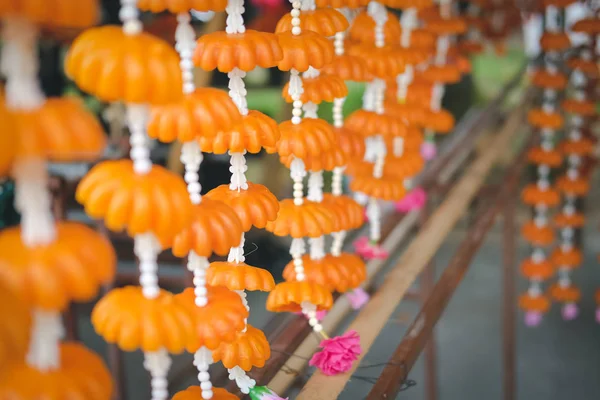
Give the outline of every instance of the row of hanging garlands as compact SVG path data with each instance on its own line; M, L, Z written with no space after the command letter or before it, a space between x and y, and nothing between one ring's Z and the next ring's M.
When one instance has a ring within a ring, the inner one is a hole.
M369 298L359 289L366 276L364 259L388 257L381 245L381 201L394 201L402 212L423 206L425 195L410 182L435 154L434 134L450 132L455 121L441 106L445 85L456 82L469 67L465 54L481 50L480 38L485 35L497 42L514 22L511 4L479 2L468 9L468 17L461 18L448 0L435 7L430 1L296 0L273 34L245 29L243 0L121 0L121 25L90 28L74 41L66 60L66 73L81 89L106 102L124 102L131 143L130 159L103 161L95 165L78 185L76 197L90 217L100 220L110 231L124 231L133 238L140 285L113 289L98 302L91 315L96 333L125 351L142 350L151 380L151 399L168 399L167 380L172 354L192 352L198 372L198 384L174 395L173 399L230 399L238 397L212 385L208 366L221 361L241 391L255 399L275 399L280 397L246 375L252 367L263 367L271 352L264 333L249 324L246 291L268 291L267 310L302 313L323 341L310 363L330 375L347 371L360 353L360 338L353 332L329 339L320 323L320 312L332 307L333 292L346 293L357 308ZM1 70L7 81L0 99L0 173L15 180L15 206L21 215L21 225L0 231L0 289L3 324L0 328L0 399L110 399L112 391L110 375L100 358L78 343L63 342L62 313L72 301L93 301L101 286L113 280L117 258L107 239L84 224L54 220L46 162L96 161L107 144L99 123L75 99L45 98L38 80L37 42L40 27L90 27L98 18L94 0L0 0L3 44ZM280 123L247 106L244 76L257 67L288 71L290 78L282 97L293 106L291 120ZM254 227L292 238L289 263L284 272L285 282L276 285L268 270L244 263L245 232ZM279 201L265 186L247 181L245 154L263 151L277 155L290 170L294 197ZM176 256L185 257L195 285L176 295L159 288L157 255L169 247ZM202 195L198 172L205 152L230 155L231 182ZM170 12L177 16L176 48L144 32L139 11ZM149 141L182 142L181 160L185 168L184 180L150 160ZM195 37L189 10L227 12L226 30ZM364 224L364 207L343 192L343 174L351 177L351 188L366 205L370 234L355 244L359 256L342 251L347 232ZM366 82L363 107L344 120L342 110L347 90L344 80ZM229 91L194 86L194 67L228 73ZM317 117L321 102L333 102L333 125ZM324 192L323 171L333 171L332 192ZM208 262L212 254L228 257L226 262ZM403 10L400 21L385 6Z
M587 17L580 20L571 27L571 31L586 35L588 39L580 48L573 48L565 28L565 8L575 2L570 0L544 0L544 30L540 43L543 53L543 65L532 74L532 84L540 89L542 96L541 106L529 112L528 120L540 137L539 145L529 152L529 160L537 169L537 181L527 186L522 193L523 202L534 209L534 219L522 226L522 235L532 247L532 254L520 264L522 273L530 282L529 290L520 297L520 305L525 313L526 326L538 326L554 301L560 304L563 319L571 320L577 317L581 291L572 282L571 273L582 264L583 256L576 233L584 226L585 220L581 207L583 199L589 191L591 175L590 163L594 147L594 141L590 127L597 115L595 99L589 96L594 90L599 75L594 44L595 38L600 32L600 22L589 9ZM543 282L552 279L556 274L557 280L546 291L542 286ZM558 235L559 241L553 249Z

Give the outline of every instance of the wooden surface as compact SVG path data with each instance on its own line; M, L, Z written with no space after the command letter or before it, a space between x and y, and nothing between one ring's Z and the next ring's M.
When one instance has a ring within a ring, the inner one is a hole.
M468 208L470 203L484 182L487 174L517 133L519 126L524 120L524 108L521 104L513 112L487 150L476 159L442 204L434 213L428 222L403 254L395 267L388 274L384 283L370 301L361 311L348 329L357 331L361 338L362 354L354 364L352 370L344 374L329 377L317 372L311 377L298 396L296 400L331 400L338 399L346 384L368 351L411 285L435 254L455 225Z

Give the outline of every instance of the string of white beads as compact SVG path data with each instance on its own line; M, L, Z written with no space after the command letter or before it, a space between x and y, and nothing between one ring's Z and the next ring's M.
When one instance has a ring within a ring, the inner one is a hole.
M32 313L32 327L28 352L26 358L27 364L32 367L43 372L59 368L60 364L60 349L59 345L60 341L64 336L64 329L61 316L59 313L52 311L46 311L39 309L34 309ZM10 323L10 321L5 322Z
M232 71L228 73L229 82L228 86L230 90L229 91L229 95L235 104L242 115L248 115L247 92L243 78L247 77L245 72L236 67Z
M293 192L294 204L298 206L303 204L303 198L304 194L303 185L303 180L306 175L306 170L304 164L302 160L298 158L294 158L290 166L290 175L293 181Z
M189 13L181 13L177 15L178 25L175 34L176 43L175 48L178 52L180 56L180 67L182 72L183 90L184 93L191 93L195 91L194 75L193 73L194 67L192 58L196 45L196 35L191 23L191 17Z
M241 238L240 244L236 247L232 247L228 255L228 262L233 263L241 263L245 262L244 252L245 238L245 233L242 233Z
M245 151L242 153L229 153L231 157L230 160L231 167L230 165L229 171L232 173L229 188L236 191L247 190L249 186L248 187L247 179L245 174L248 168L246 164L246 160L244 155Z
M309 325L313 328L314 331L318 333L323 331L323 327L319 322L317 318L317 307L309 302L303 302L301 305L303 314L307 317L309 321Z
M235 381L237 386L243 394L249 394L250 390L255 387L256 381L250 378L243 369L238 366L228 369L229 375L229 379Z
M343 192L343 186L342 188L343 178L343 173L345 169L345 167L335 167L332 174L332 194L335 196L341 196Z
M139 11L137 7L137 0L121 0L121 7L119 13L119 17L123 24L123 30L126 35L135 35L141 33L143 29L143 26L139 18Z
M134 171L138 174L145 174L149 173L152 167L152 163L150 158L149 139L146 133L146 125L148 117L148 107L144 105L134 104L128 104L126 108L126 118L130 133L130 146L131 144L130 156L133 162Z
M155 298L159 295L158 276L157 272L158 270L157 257L161 250L161 245L159 241L153 233L150 232L134 236L134 252L139 261L140 278L140 283L144 297L151 299Z
M402 137L394 137L393 142L393 153L395 157L401 157L404 153L404 138Z
M244 306L249 313L249 305L247 299L247 295L245 291L243 290L238 290L240 291L236 291L236 292L240 297ZM245 318L244 321L244 328L242 331L244 334L247 330L247 318Z
M288 92L293 102L292 116L291 120L293 124L299 124L301 121L302 112L302 108L303 104L301 100L301 97L304 92L302 79L301 79L299 71L292 69L290 71L290 81L289 85Z
M331 247L331 254L336 257L340 256L342 252L343 243L347 235L347 231L341 231L337 232L334 232L331 234L333 239Z
M203 155L196 141L183 143L182 147L180 159L184 166L185 170L184 179L187 184L187 187L191 202L194 204L200 204L202 199L201 194L201 185L199 179L199 169L203 159Z
M151 379L151 400L166 400L169 396L167 375L171 365L172 361L166 350L161 349L156 352L150 352L144 353L145 358L144 361L144 368L150 373Z
M206 272L209 266L208 258L197 255L194 251L189 251L187 263L187 269L193 273L193 278L195 301L196 306L203 307L207 305L208 301L206 283Z
M324 235L316 238L309 238L310 248L310 258L313 260L320 260L324 258L326 254L325 253L325 240Z
M209 367L213 362L212 355L211 351L207 347L202 347L198 349L194 355L194 364L199 372L198 373L198 378L200 385L202 398L205 400L209 400L213 397L212 384L210 380Z
M385 40L384 27L387 21L388 17L387 10L385 6L380 3L376 1L371 1L367 7L367 12L375 22L375 46L380 48L385 46Z
M402 28L401 39L401 45L403 48L407 48L410 46L411 38L412 31L417 28L418 24L417 15L417 10L415 7L411 7L404 10L402 14L400 19L400 23Z
M409 85L411 84L414 78L414 67L411 65L406 65L405 69L403 73L397 76L397 87L398 85L397 93L397 97L399 101L405 101L407 94Z
M302 2L299 0L290 0L292 5L292 9L290 13L291 13L292 19L291 23L292 25L292 29L291 31L293 35L300 35L302 31L300 25L301 25L300 14L301 14L300 10L302 6Z
M290 254L292 257L297 281L304 281L305 275L302 257L305 254L306 250L304 239L300 238L293 238L290 248Z
M370 240L377 243L381 238L381 220L380 222L381 212L380 207L378 201L374 198L370 198L367 208L367 215L369 219L370 236Z
M343 127L343 106L346 100L346 98L334 98L332 110L333 119L333 123L334 127L339 128Z
M243 14L245 10L244 5L244 0L229 0L226 9L227 14L226 23L226 27L225 29L227 34L235 34L244 33L245 29L243 17Z
M315 202L321 202L323 199L323 188L324 184L323 175L323 171L311 171L309 175L308 184L308 192L307 196L308 200Z

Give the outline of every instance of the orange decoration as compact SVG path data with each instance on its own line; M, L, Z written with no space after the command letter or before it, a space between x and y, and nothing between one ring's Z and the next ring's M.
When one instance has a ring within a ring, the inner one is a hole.
M247 310L238 294L226 288L217 286L207 286L207 292L208 304L203 307L196 307L194 289L189 287L181 293L174 296L175 302L183 306L192 317L192 329L194 333L191 339L186 346L188 352L193 353L204 346L211 350L215 350L223 343L229 343L235 340L237 333L243 330L245 326L245 320L249 315Z
M596 106L595 102L587 100L566 99L561 103L563 110L569 113L580 115L586 117L590 117L596 115Z
M323 259L317 260L313 260L307 255L302 256L306 281L316 284L326 288L331 292L335 291L343 293L358 287L366 277L366 270L364 262L358 256L346 254L339 257L335 257L328 253ZM283 274L284 279L289 282L296 281L296 274L293 260L286 265Z
M563 141L559 144L559 148L564 154L571 155L575 155L586 156L592 154L594 151L594 142L588 138L584 137L576 141L572 140Z
M557 33L546 31L542 36L540 41L541 46L544 51L563 51L571 47L571 43L569 37L566 33L562 32L557 32Z
M579 213L575 213L570 215L564 213L560 213L554 217L554 221L557 226L561 228L573 227L574 228L582 228L585 222L585 218L583 214Z
M234 124L239 123L242 119L237 107L225 91L212 88L200 88L189 94L184 94L183 98L178 102L166 105L152 107L150 120L147 129L148 136L166 143L170 143L176 140L183 142L188 142L200 137L207 137L212 138L220 132L231 128Z
M267 310L273 312L301 312L303 303L310 303L317 307L317 310L328 310L333 305L333 298L331 293L325 288L317 284L305 281L299 282L296 281L292 282L287 282L279 283L272 292L269 293L266 305Z
M0 324L0 366L0 373L5 369L4 367L16 361L20 361L24 360L30 344L31 320L31 310L19 296L2 280L0 282L0 318L8 323Z
M56 400L105 400L112 397L113 386L110 373L99 356L93 353L82 345L77 343L62 343L60 347L60 366L57 370L42 371L21 362L6 369L5 373L0 376L0 399L26 400L33 399Z
M178 101L182 96L182 81L178 55L167 42L148 34L126 35L120 26L104 26L86 30L73 43L65 59L65 69L67 76L71 79L83 90L107 102L120 101L137 104L164 104Z
M342 127L343 128L335 128L336 135L338 148L342 151L347 159L357 158L358 159L362 159L364 155L365 149L365 141L361 136L346 128Z
M584 33L590 35L594 35L600 33L600 20L596 18L587 18L576 21L571 27L572 32Z
M425 70L415 74L427 81L434 83L439 82L439 83L450 84L455 83L460 81L461 77L461 72L457 67L453 65L448 64L446 65L432 65L428 66Z
M364 222L364 216L363 207L353 199L351 197L344 195L336 196L330 193L324 193L321 204L334 210L341 215L340 222L341 227L338 230L350 230L359 228Z
M209 152L217 154L223 154L229 151L233 153L242 153L245 151L255 154L261 151L263 147L267 148L271 148L276 145L280 137L280 133L277 124L273 119L258 111L254 110L250 110L247 115L243 116L242 120L228 130L219 132L214 138L206 137L200 137L198 140L200 147L203 152Z
M386 101L384 104L384 109L386 114L399 118L405 121L409 124L418 127L423 127L426 121L426 114L428 110L416 104L410 103L405 101L401 102L394 100L392 101Z
M544 313L548 311L550 307L550 302L547 297L543 296L530 296L529 294L525 294L520 296L519 301L519 305L523 310Z
M410 43L410 47L417 49L426 50L432 52L434 51L436 44L436 36L427 30L422 28L418 28L411 31Z
M599 74L599 69L597 65L594 61L590 60L586 60L581 58L570 58L567 62L568 67L571 69L577 69L584 73L587 77L592 78L597 78Z
M205 197L209 199L219 201L226 204L233 209L242 223L242 229L245 233L250 230L252 226L262 229L267 225L268 221L276 220L279 209L279 204L276 197L263 185L248 182L248 189L244 190L230 190L229 185L221 185L207 193Z
M563 117L559 113L555 112L548 113L541 109L534 109L529 111L528 116L528 120L531 125L537 128L559 129L563 126L564 122Z
M227 0L138 0L137 6L140 10L155 13L160 13L168 10L171 14L187 13L191 10L202 11L200 12L212 11L219 12L224 11L227 5Z
M551 73L544 69L540 69L535 72L532 78L532 84L538 87L549 89L558 90L563 90L566 86L568 82L566 75L559 73Z
M152 231L166 245L187 226L192 215L192 207L185 184L178 176L158 165L153 165L149 173L141 175L134 172L132 160L118 160L116 161L105 161L93 167L81 181L76 192L76 200L83 205L87 214L93 218L102 218L107 228L116 232L126 229L130 237Z
M345 32L349 25L348 21L345 16L334 8L322 8L314 10L303 10L301 14L300 22L300 29L311 31L323 36L328 37L334 36L337 32ZM291 13L286 13L280 20L277 25L275 32L280 33L287 32L292 30L292 18Z
M384 169L384 175L395 175L401 178L411 177L416 175L421 172L425 164L425 161L419 152L406 152L400 157L396 157L392 155L386 157ZM397 172L392 173L393 169Z
M315 238L329 234L335 230L335 223L334 216L327 206L315 202L304 200L303 205L295 205L293 199L285 199L280 202L280 209L276 220L268 223L266 227L267 231L271 232L277 236L290 236L293 238L300 238L307 237Z
M550 245L554 240L554 230L548 226L544 226L540 227L536 225L532 220L523 225L521 229L521 234L528 242L537 247L541 247Z
M590 184L586 179L582 178L571 179L567 176L562 176L557 179L556 184L556 188L562 192L567 194L571 194L580 197L585 196L588 192L590 188Z
M406 53L394 46L375 47L367 44L359 44L348 49L348 53L357 57L363 58L367 65L369 72L377 78L386 79L391 79L404 72L405 65L407 61L414 61L411 59L407 59Z
M335 55L333 43L323 36L311 31L304 30L298 35L293 35L290 31L277 34L279 43L283 50L283 57L277 65L280 70L287 71L294 69L300 72L304 72L308 70L310 66L319 70L332 61Z
M466 22L461 18L455 17L453 18L433 18L425 20L425 29L431 32L436 35L456 35L465 33L467 29Z
M0 119L3 124L4 133L0 134L0 178L4 177L8 175L12 167L15 155L15 148L19 138L13 134L7 134L7 132L14 132L14 127L12 115L6 110L3 91L0 90Z
M78 161L91 161L101 157L106 145L106 136L100 124L91 113L87 111L78 100L66 98L47 99L41 108L31 111L16 111L11 114L14 125L12 134L18 139L16 158L41 158L59 162Z
M303 78L303 93L300 100L304 103L311 102L315 104L319 104L323 102L333 102L334 99L339 98L345 98L348 94L348 89L343 79L337 76L320 73L320 75L314 78ZM282 95L285 101L289 103L293 101L289 93L289 82L283 87Z
M583 260L583 256L580 250L573 248L569 250L564 250L560 247L559 247L553 251L551 257L552 263L558 267L571 269L576 268L580 266Z
M375 30L376 24L374 20L366 11L362 11L355 18L347 34L348 38L353 41L366 44L373 47L375 43ZM384 26L384 31L385 43L396 46L400 44L401 28L398 17L391 12L388 12L387 19Z
M563 160L562 156L560 152L555 150L551 150L547 151L540 147L534 147L528 151L527 156L530 163L538 165L547 165L550 167L554 168L558 167L562 165Z
M195 386L191 386L186 389L175 394L172 400L197 400L202 398L202 392L200 386L196 385ZM211 400L238 400L240 398L230 393L225 389L212 387L213 396Z
M193 59L195 65L206 71L212 71L216 69L221 72L226 73L230 72L235 68L248 72L258 67L269 68L276 66L282 58L283 54L277 36L271 33L247 30L242 34L228 34L224 31L218 31L203 35L198 39Z
M425 110L424 128L430 129L435 132L439 134L445 134L451 132L455 125L455 118L448 110L441 109L437 111L431 110Z
M460 52L469 55L477 54L482 52L484 51L484 47L482 43L476 41L465 39L467 40L462 41L457 44L459 53Z
M86 28L97 23L100 15L99 0L84 0L80 1L64 0L48 0L44 1L34 0L2 0L0 3L0 17L23 17L36 24L47 25L58 27L79 28Z
M577 287L571 286L563 287L559 284L555 284L550 287L549 292L550 294L556 301L564 303L575 303L579 301L581 296L581 292Z
M97 295L100 286L111 281L114 277L116 262L116 256L110 242L101 235L85 225L71 222L59 222L56 226L56 239L49 244L29 247L22 241L20 227L7 228L0 232L0 278L18 295L31 305L45 310L63 311L70 301L89 301Z
M92 323L97 333L109 343L114 343L121 349L125 351L134 351L140 349L146 352L154 352L163 348L172 353L181 353L195 337L194 322L193 318L189 311L178 302L172 293L161 290L156 298L150 299L143 295L141 287L135 286L127 286L122 288L113 289L96 304L92 313Z
M407 136L410 131L407 124L400 118L393 115L379 114L375 112L361 109L355 111L346 118L344 127L356 133L365 136L381 135L398 137L399 136Z
M364 82L372 80L372 76L368 69L368 66L365 60L359 57L347 54L336 55L331 63L327 64L324 68L321 69L322 73L336 76L345 81L348 80L358 82Z
M272 153L276 151L281 157L294 156L302 159L311 156L316 157L326 151L333 149L335 145L335 133L332 126L322 119L305 118L298 124L294 124L290 120L282 122L279 126L281 136L276 148L267 149L267 151Z
M560 201L560 196L557 190L550 188L544 190L540 189L537 184L529 184L523 189L521 196L524 203L531 206L540 205L545 205L548 207L553 207L558 205Z
M214 252L218 255L224 256L228 254L231 247L239 246L243 231L242 224L236 212L229 206L221 202L204 197L201 203L193 206L193 210L191 220L188 226L177 235L173 240L172 249L173 254L178 257L186 257L191 250L199 256L204 257L210 257Z
M271 291L275 287L275 283L271 274L266 270L248 265L244 263L222 262L213 262L207 271L206 278L208 285L213 286L223 286L230 290L235 291L247 290L248 291Z
M406 190L403 181L394 176L385 175L380 178L374 178L371 174L365 174L355 177L350 184L350 189L355 192L360 192L375 198L386 201L398 201L402 199L406 193Z
M214 362L222 362L224 367L230 369L238 366L245 371L249 371L254 367L262 368L270 357L271 353L270 347L265 335L262 331L248 324L246 332L237 333L236 338L232 343L223 343L212 353Z
M314 172L323 171L331 171L335 168L344 166L347 162L347 158L344 154L341 148L337 147L322 153L318 156L308 156L302 159L306 170ZM291 155L286 157L280 157L280 161L289 168L295 157Z
M541 280L546 280L552 277L554 273L554 267L549 260L544 260L536 263L532 258L526 258L521 264L521 271L524 276L530 279Z

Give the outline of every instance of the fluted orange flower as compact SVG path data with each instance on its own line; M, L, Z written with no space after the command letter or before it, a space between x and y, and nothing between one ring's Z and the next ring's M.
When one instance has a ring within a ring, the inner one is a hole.
M398 201L402 199L406 193L406 190L403 181L393 176L385 175L380 178L376 178L371 174L363 174L355 177L350 184L350 189L356 192L363 193L371 197L386 201Z
M254 267L244 263L224 262L213 262L207 271L206 278L208 284L212 286L222 286L234 291L239 291L243 290L252 291L271 291L275 287L275 283L271 274L265 269Z
M302 159L306 170L314 172L323 171L331 171L335 168L344 166L347 162L347 158L340 147L336 147L324 152L317 156L307 156ZM280 157L280 161L289 168L295 157L293 154L286 157Z
M528 116L528 121L533 127L540 128L559 129L564 125L564 121L563 117L559 113L555 112L548 113L541 109L534 109L529 111Z
M541 204L545 205L549 207L553 207L559 204L560 200L560 196L557 190L550 188L544 190L540 189L537 184L528 184L523 190L521 194L522 201L526 204L532 206L536 205Z
M387 156L386 159L384 169L384 175L395 175L402 179L415 176L424 169L425 161L419 152L412 151L414 152L405 152L401 157L396 157L392 155ZM392 174L392 170L398 171Z
M253 70L257 67L268 68L275 67L284 55L277 36L271 33L247 30L242 34L228 34L222 30L203 35L198 40L193 59L195 65L206 71L212 71L216 69L221 72L227 73L236 68L247 72Z
M191 251L202 257L209 257L214 253L218 255L224 256L228 254L231 247L239 246L241 240L241 236L244 231L240 220L237 213L229 206L221 202L204 197L201 203L193 206L192 217L185 229L178 233L173 240L172 249L173 254L178 257L185 257Z
M566 33L562 32L551 32L545 31L541 38L540 42L542 49L546 51L562 51L567 49L571 47L571 43L569 37Z
M592 154L594 150L594 143L590 138L584 137L576 141L570 140L562 141L559 145L560 151L568 155L577 155L584 156Z
M337 76L321 73L320 75L314 78L303 78L303 93L301 96L301 100L303 103L310 102L317 104L324 102L333 102L334 99L346 97L348 94L348 89L343 79ZM282 95L285 101L289 103L293 101L289 93L289 82L283 87Z
M22 17L35 23L47 26L78 28L84 28L89 27L97 23L100 17L99 8L98 0L84 0L75 2L68 0L49 0L41 2L34 0L23 0L15 1L5 0L0 2L0 17Z
M334 8L321 8L313 10L303 10L300 19L300 28L303 30L307 30L315 32L320 35L327 37L334 36L336 33L345 31L349 25L348 21L345 16ZM292 17L290 13L286 13L278 22L275 32L280 33L290 31L292 30Z
M201 307L196 306L194 288L187 288L181 293L174 296L175 302L184 307L192 318L192 329L194 333L192 338L186 345L187 352L193 353L203 346L215 351L222 343L229 343L235 340L237 333L242 331L245 326L245 320L249 315L247 310L238 294L224 287L216 286L207 286L208 305Z
M384 109L386 114L400 118L406 121L407 123L416 127L423 127L426 121L426 113L427 109L419 105L404 101L405 102L399 102L395 100L389 100L384 103Z
M351 159L361 159L364 157L365 147L365 142L362 136L349 129L343 127L341 128L335 128L336 137L338 146L342 151L348 160Z
M549 260L544 260L539 262L535 262L532 258L528 258L523 260L520 267L522 275L529 279L546 280L553 276L554 272L554 267Z
M309 156L318 156L324 152L332 149L335 145L335 133L332 126L322 119L305 118L299 124L295 124L288 120L283 122L279 125L281 136L276 148L267 149L267 151L272 153L276 151L281 157L286 157L291 155L302 159Z
M582 58L577 58L573 57L575 58L570 58L567 62L568 67L573 70L577 69L584 73L588 78L594 78L598 77L600 71L596 63L592 60L586 60Z
M432 18L425 20L425 29L437 35L455 35L462 34L466 32L467 28L466 22L461 18L457 17L447 18L443 18Z
M327 74L336 76L343 80L348 80L358 82L370 81L372 77L371 73L369 72L367 63L362 58L347 54L336 55L331 63L327 64L321 71Z
M571 179L567 176L562 176L557 179L556 184L556 188L562 192L568 194L574 195L578 197L585 196L588 192L590 188L589 182L585 179L580 177L575 179Z
M600 33L600 20L596 18L585 18L575 22L571 27L572 32L585 33L589 35L594 35Z
M167 11L174 14L185 13L189 12L190 10L203 11L201 12L211 11L220 12L224 11L227 5L227 0L138 0L137 6L140 10L147 11L154 13L159 13Z
M59 222L56 226L56 239L49 244L29 247L22 241L20 227L7 228L0 232L0 278L8 284L10 288L31 306L52 311L62 311L72 301L89 301L96 296L100 287L113 279L116 265L116 256L110 242L101 235L85 225L72 222Z
M278 284L269 294L266 305L267 310L273 312L298 312L302 310L302 303L309 303L317 307L317 310L328 310L333 305L333 298L331 292L321 285L305 281L299 282L296 281L292 282L283 282Z
M533 221L529 221L522 226L521 231L522 236L530 243L535 246L540 247L551 245L554 240L554 230L549 226L544 226L540 227L536 225Z
M107 102L120 101L137 104L164 104L178 101L182 96L182 81L178 55L168 43L147 33L142 33L135 35L126 35L120 26L104 26L86 30L73 43L65 59L65 69L67 76L71 79L83 90Z
M230 369L237 366L246 371L250 371L253 367L262 368L270 357L271 353L270 347L265 335L261 330L249 325L246 331L237 333L236 338L233 342L221 344L212 354L214 362L222 362L224 367Z
M534 147L528 151L527 156L530 163L538 165L547 165L554 168L559 167L563 163L563 158L560 152L556 150L551 150L547 151L540 147Z
M433 52L435 48L436 44L436 35L425 29L421 28L418 28L411 31L410 43L410 47L412 48L424 50L431 52Z
M358 256L350 257L343 256L337 257L330 254L319 260L312 260L309 255L302 256L306 281L317 284L326 288L331 292L336 291L340 293L344 293L359 286L366 277L366 270L364 262ZM284 279L289 282L296 281L296 274L293 261L290 261L286 266L283 273Z
M15 148L18 141L16 135L5 133L14 131L14 122L11 114L6 109L3 91L0 89L0 119L3 123L3 128L4 132L0 135L0 177L4 177L9 174L12 167L16 152L15 153Z
M585 222L585 218L583 214L579 213L570 214L561 213L554 216L554 222L558 227L562 228L571 227L578 228L582 228Z
M325 206L319 203L305 200L302 205L295 205L293 199L285 199L280 202L280 206L277 218L273 221L267 223L266 230L278 236L290 236L294 238L312 237L314 238L329 234L335 230L334 214Z
M550 302L547 297L543 296L532 296L526 293L526 294L519 296L519 304L520 308L526 311L545 313L549 310L550 306Z
M381 114L371 111L361 109L355 111L346 118L344 127L358 134L365 136L369 136L380 135L397 137L400 136L406 136L409 134L410 130L407 123L400 118L393 115Z
M399 9L415 8L419 9L423 9L433 6L433 0L383 0L381 3L389 7Z
M578 115L586 117L594 116L596 113L596 106L595 102L587 100L565 99L561 104L564 110L569 113Z
M241 222L243 231L246 232L250 230L252 226L262 229L267 225L268 221L274 221L279 210L279 204L276 197L263 185L248 182L248 189L244 190L231 190L227 184L218 186L207 193L205 197L206 198L224 203L234 210Z
M0 325L0 361L3 366L10 365L15 362L24 360L30 343L31 323L31 313L28 304L2 279L0 282L0 319L11 322Z
M559 284L555 284L550 287L549 292L550 294L556 301L564 303L575 303L579 301L581 297L581 292L577 287L571 286L563 287Z
M466 39L468 40L461 41L457 44L459 53L460 52L468 55L477 54L478 54L484 51L484 47L483 44L477 41Z
M345 195L335 196L330 193L325 193L323 196L322 204L326 206L331 206L332 209L336 209L340 216L340 226L339 230L350 230L359 228L364 223L364 215L362 206L350 197Z
M253 154L258 153L264 148L271 148L276 145L280 137L280 132L276 122L268 116L256 110L250 110L238 123L226 130L220 131L213 137L199 137L198 142L202 151L218 154L225 154L226 152L239 153L246 151Z
M237 107L226 92L218 89L210 88L199 88L192 93L184 95L182 99L175 103L153 107L147 129L148 136L166 143L175 141L188 142L200 137L214 138L221 131L228 130L241 121L242 117Z
M446 65L430 65L424 70L415 74L432 83L439 82L447 84L451 84L460 81L461 76L461 72L457 67L453 65L448 64Z
M375 22L371 16L366 11L362 11L355 18L348 32L348 37L353 41L374 46L375 42ZM399 19L392 12L388 12L388 17L384 27L385 42L389 45L400 45L401 29Z
M311 31L304 30L298 35L293 35L290 31L277 34L278 39L283 52L283 57L277 64L278 68L283 71L287 71L294 69L300 72L304 72L308 70L310 66L316 69L320 69L331 62L335 55L333 43L323 36Z
M353 9L360 8L366 6L369 2L369 0L316 0L316 6L320 8L327 7L337 8L341 8L345 7Z
M87 214L93 218L103 219L106 228L118 232L126 229L130 236L151 232L155 234L165 245L169 245L171 240L187 226L192 215L192 207L185 184L180 177L160 166L154 164L149 173L142 175L134 172L132 160L119 160L115 161L105 161L93 167L81 181L76 192L76 200L83 205Z
M445 134L451 132L455 125L455 119L453 115L448 111L444 109L436 110L426 110L425 113L424 128L429 129L439 134Z
M375 47L369 44L358 44L348 49L348 54L363 58L367 64L369 72L375 77L387 80L395 77L403 72L406 64L406 55L399 50L396 46L387 45L383 47Z
M177 392L171 400L196 400L202 398L202 392L200 386L195 385L189 387L182 391ZM240 398L230 393L225 389L212 387L213 396L211 400L238 400Z
M563 90L566 86L568 81L567 76L561 73L551 73L544 69L538 69L534 74L532 78L532 84L538 87L549 89L558 90Z
M571 248L570 250L563 250L562 247L558 247L552 252L551 256L551 260L554 265L561 268L567 268L572 269L581 266L583 260L583 256L580 250L575 248Z

